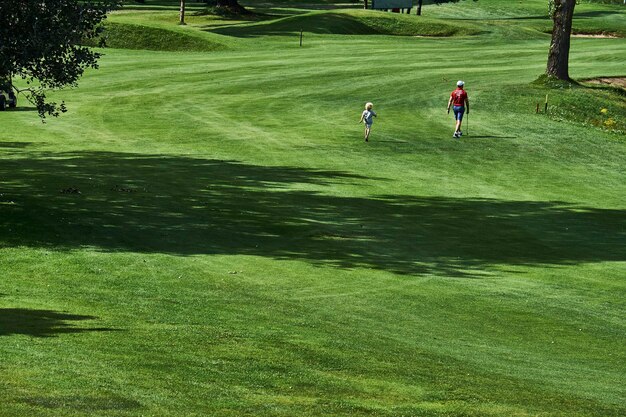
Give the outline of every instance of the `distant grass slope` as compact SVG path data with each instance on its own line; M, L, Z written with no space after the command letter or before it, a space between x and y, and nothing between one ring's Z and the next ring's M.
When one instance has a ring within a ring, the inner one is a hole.
M501 1L503 0L481 0L476 2L472 1L463 1L455 3L447 3L439 5L425 5L423 11L423 16L446 19L456 22L460 21L464 22L469 21L488 26L499 26L543 32L552 32L552 22L548 14L548 0ZM617 6L613 4L605 4L598 2L584 1L576 6L573 21L573 33L610 33L622 37L626 36L626 7Z
M329 11L315 11L300 15L290 16L266 22L217 28L212 31L225 35L241 37L249 37L269 35L282 35L294 33L301 31L320 34L355 35L371 35L376 34L406 36L440 36L471 35L480 33L480 29L475 25L468 23L450 24L441 19L423 18L418 18L414 16L366 10L341 9Z
M210 40L172 30L155 27L124 23L106 22L105 29L106 45L111 48L122 49L165 51L193 51L204 52L213 51L226 48L224 45ZM91 47L96 45L92 42Z

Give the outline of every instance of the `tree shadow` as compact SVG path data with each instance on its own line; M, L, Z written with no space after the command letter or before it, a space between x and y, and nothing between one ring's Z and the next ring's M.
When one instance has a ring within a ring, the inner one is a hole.
M25 335L42 338L53 337L62 334L102 331L112 331L115 329L101 328L78 328L68 321L78 321L93 320L97 317L63 313L47 310L37 310L17 308L0 308L0 337L14 335Z
M0 141L0 148L4 148L21 149L26 148L33 145L33 142L25 142L5 141Z
M6 160L0 168L4 191L0 198L0 246L48 247L61 250L89 247L104 251L125 251L182 255L210 254L251 255L288 260L304 260L315 264L343 268L371 268L402 274L444 274L448 276L470 277L493 265L565 265L589 262L626 261L626 211L582 207L562 202L508 201L493 199L384 195L372 197L351 197L328 194L336 184L352 184L383 181L345 172L245 164L235 161L198 159L185 157L94 152L76 152L63 154L42 154L36 159Z
M32 106L20 106L18 105L17 107L10 109L7 111L14 112L37 112L38 110L36 107Z
M518 137L512 136L506 136L486 135L473 135L467 134L462 137L462 139L515 139Z
M535 20L551 22L551 19L546 10L546 14L538 15L514 16L504 16L497 18L488 19L480 18L459 18L454 20L482 21L486 20L499 21L514 21ZM597 11L575 12L574 15L574 19L587 19L602 18L618 14L623 14L624 12L620 10L605 10L603 11Z
M477 22L475 21L486 22L508 22L532 20L544 20L547 22L552 22L547 12L545 15L537 15L515 16L501 16L497 17L493 16L489 17L455 17L450 20L458 21ZM485 33L490 33L488 32L482 32Z
M574 14L574 19L578 19L583 18L583 19L598 18L602 18L614 15L618 15L625 14L623 10L605 10L601 11L597 10L596 11L576 12Z

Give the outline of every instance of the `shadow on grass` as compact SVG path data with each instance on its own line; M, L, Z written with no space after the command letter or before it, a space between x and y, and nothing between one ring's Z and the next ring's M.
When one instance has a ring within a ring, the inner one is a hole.
M53 337L61 334L91 332L96 331L113 331L113 329L101 328L78 328L67 322L74 321L79 321L92 320L97 318L92 316L76 315L46 310L37 310L14 308L0 308L0 337L5 336L21 334L36 337Z
M462 139L471 139L469 138L476 139L515 139L518 137L512 136L504 136L484 135L473 135L467 134L462 137Z
M63 414L55 414L58 415L67 415L68 410L81 412L83 416L92 415L100 415L104 412L119 412L121 411L128 412L142 407L141 403L135 400L108 393L99 396L95 395L74 395L60 396L45 392L39 392L34 395L20 398L19 401L31 407L41 408L49 410L63 410Z
M484 18L480 17L474 18L459 18L453 20L485 21L514 21L537 20L541 21L552 22L546 10L546 14L536 15L514 16L505 16L497 18ZM598 19L614 15L624 14L624 12L620 10L607 10L603 11L574 12L574 19L593 19L598 18Z
M18 105L17 107L7 110L10 112L37 112L37 108L33 106L20 106Z
M562 265L589 262L626 260L626 211L580 207L558 202L512 201L393 195L354 197L325 194L325 188L336 184L363 183L372 179L344 172L253 165L230 161L99 152L78 152L62 154L41 154L35 159L6 159L0 167L3 189L0 199L0 246L22 246L67 249L90 247L105 251L125 251L182 255L209 254L252 255L281 259L304 260L315 264L344 268L371 268L403 274L445 274L451 276L468 277L491 265Z
M592 18L602 18L614 15L620 15L625 14L624 11L615 9L616 10L609 10L580 12L574 12L574 19L583 18L587 19Z
M34 142L24 142L4 141L0 141L0 148L11 148L15 149L22 148L26 148L34 144L32 143Z

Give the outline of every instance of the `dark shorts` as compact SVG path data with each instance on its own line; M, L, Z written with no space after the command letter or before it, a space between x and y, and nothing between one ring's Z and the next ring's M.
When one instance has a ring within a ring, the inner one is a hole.
M453 110L455 118L455 120L462 121L465 110L464 106L453 106Z

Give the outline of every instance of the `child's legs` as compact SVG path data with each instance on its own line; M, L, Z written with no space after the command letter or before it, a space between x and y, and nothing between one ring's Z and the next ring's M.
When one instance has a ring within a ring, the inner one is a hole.
M366 124L365 127L365 139L367 139L369 137L371 128L371 125Z

